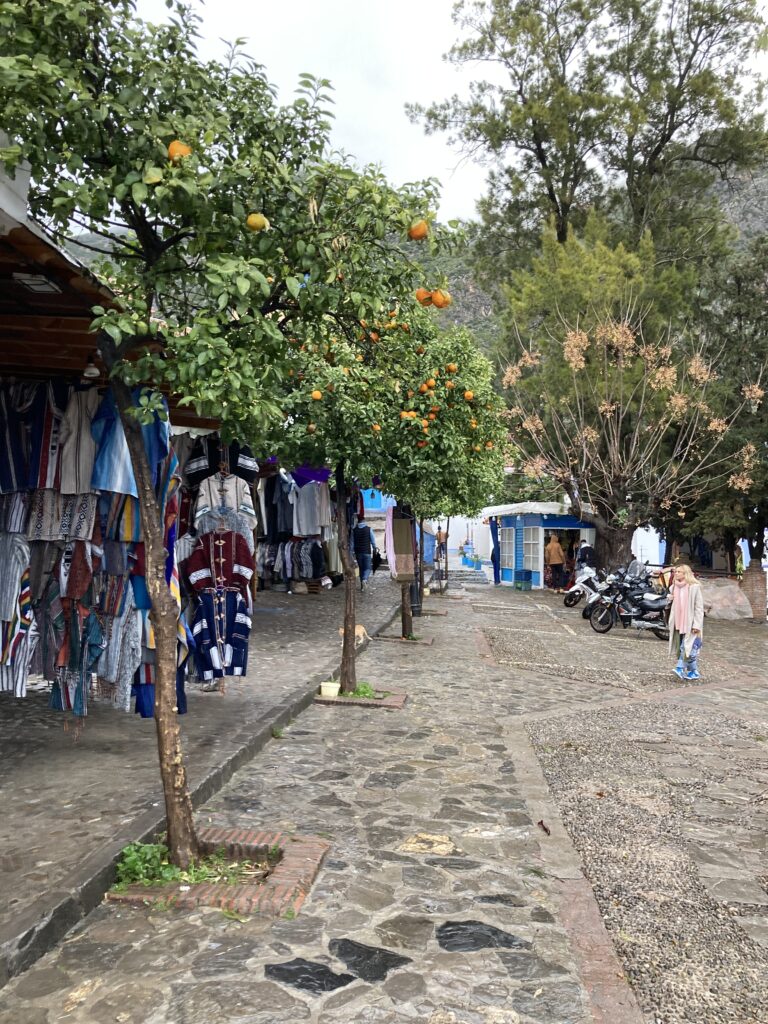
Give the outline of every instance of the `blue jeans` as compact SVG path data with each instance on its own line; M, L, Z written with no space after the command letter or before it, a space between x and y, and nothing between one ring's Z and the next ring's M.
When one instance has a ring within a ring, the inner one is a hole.
M372 555L369 553L361 553L355 555L356 560L359 568L361 584L365 582L372 576Z
M702 643L700 635L695 637L692 648L690 657L686 657L685 652L685 642L686 636L682 633L681 638L679 656L676 668L684 672L685 675L698 675L698 660L701 649Z

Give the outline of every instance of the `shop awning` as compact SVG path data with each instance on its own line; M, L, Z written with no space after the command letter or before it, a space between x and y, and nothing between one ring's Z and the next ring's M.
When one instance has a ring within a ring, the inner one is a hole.
M19 220L0 205L0 375L33 377L80 376L90 359L103 371L97 352L96 339L89 329L94 305L109 306L116 303L115 296L87 268L62 249L37 225L28 219ZM172 422L177 425L216 428L216 420L197 416L193 410L179 407L169 395Z

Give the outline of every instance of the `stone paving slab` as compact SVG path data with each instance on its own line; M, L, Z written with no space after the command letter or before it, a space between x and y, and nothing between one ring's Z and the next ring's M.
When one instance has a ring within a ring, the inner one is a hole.
M107 1024L236 1024L309 1021L313 1024L641 1024L765 1024L768 930L760 891L766 892L768 760L766 634L737 624L707 623L707 674L701 687L622 687L597 673L590 681L499 663L480 627L508 632L524 622L566 638L574 664L589 666L596 650L610 651L617 670L630 678L652 655L665 665L666 647L654 638L591 636L589 625L551 596L494 589L491 609L477 610L480 588L458 580L451 593L429 602L449 615L425 618L418 627L436 643L418 655L410 645L371 645L361 657L361 673L379 688L409 690L408 706L393 717L362 708L350 717L312 706L198 810L200 823L212 827L260 827L321 836L333 846L311 893L297 918L231 920L214 911L152 913L103 905L76 927L66 942L6 988L0 1024Z
M62 714L48 709L46 695L38 692L21 701L0 693L0 749L3 753L3 771L0 780L0 820L3 824L3 844L0 853L3 899L0 903L0 984L42 954L99 901L111 880L115 858L128 842L152 837L161 828L164 809L158 769L154 721L118 712L106 704L93 702L78 741ZM225 696L190 687L189 712L182 721L191 787L197 804L221 787L231 774L270 740L272 727L283 726L312 700L315 686L337 666L339 653L338 627L343 615L343 594L339 588L327 594L298 596L265 591L256 597L248 674L243 680L228 679ZM358 598L358 620L373 632L388 625L399 601L399 587L378 574L368 592Z
M312 706L199 810L199 821L209 827L267 826L281 832L319 835L332 843L330 851L299 916L266 925L257 918L233 922L212 911L148 913L111 906L100 907L62 946L6 989L7 1012L53 1024L63 1000L74 1004L66 1019L74 1024L107 1024L119 1007L139 1020L130 998L141 989L141 1024L179 1024L282 1021L462 1024L589 1024L590 1011L568 936L557 920L563 898L558 880L548 872L540 845L547 838L535 825L516 779L521 763L512 755L504 730L508 676L478 656L474 625L464 628L469 609L459 604L445 617L429 617L418 627L436 641L427 653L405 645L371 645L360 658L359 674L381 689L400 689L408 682L410 702L394 717L360 707L353 717Z

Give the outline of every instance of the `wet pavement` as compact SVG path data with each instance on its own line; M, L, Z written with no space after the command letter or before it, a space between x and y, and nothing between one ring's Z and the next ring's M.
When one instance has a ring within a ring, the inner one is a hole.
M435 642L430 646L373 642L359 658L358 677L384 689L409 691L404 710L309 708L197 811L201 824L246 825L324 836L333 846L308 899L295 919L235 919L213 909L189 913L104 904L74 929L64 943L4 989L0 1024L140 1024L271 1024L283 1021L449 1024L683 1024L764 1024L767 1019L768 913L766 834L768 823L768 695L764 631L741 624L707 623L700 687L680 686L659 640L616 632L597 638L575 610L566 610L554 596L472 585L429 600L426 608L444 613L416 620L416 633Z

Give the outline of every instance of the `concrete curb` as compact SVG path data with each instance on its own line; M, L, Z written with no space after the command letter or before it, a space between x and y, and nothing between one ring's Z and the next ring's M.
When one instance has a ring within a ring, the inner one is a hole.
M33 903L20 910L11 927L0 931L0 987L29 967L57 944L69 930L99 905L115 877L115 866L124 847L131 842L148 842L165 829L165 815L160 806L147 809L122 826L115 837L87 856L73 875L70 886L47 892ZM255 731L243 729L236 736L222 763L209 769L191 788L192 807L198 808L225 785L236 771L260 753L272 738L272 729L285 727L304 710L314 704L315 693L321 681L338 675L337 659L306 679L300 690L264 712L261 726ZM386 606L374 628L376 632L388 628L399 614L399 604ZM367 642L358 649L358 654L367 647Z

